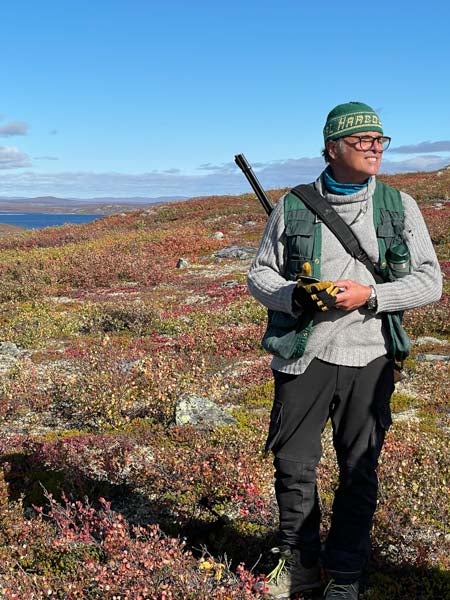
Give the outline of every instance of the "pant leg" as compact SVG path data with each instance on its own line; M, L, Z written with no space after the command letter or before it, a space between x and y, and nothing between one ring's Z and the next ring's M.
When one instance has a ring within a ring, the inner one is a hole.
M316 562L320 552L319 528L320 524L320 512L316 478L316 467L320 459L322 450L321 435L329 414L329 407L333 396L336 377L336 366L314 359L304 374L298 375L290 375L274 371L275 387L275 396L266 448L274 452L275 480L275 489L280 516L279 533L280 543L300 548L303 559L307 562Z
M338 582L347 583L359 578L367 562L370 551L370 532L377 501L378 483L376 470L386 431L391 423L389 400L394 389L393 378L393 363L384 357L380 357L365 367L356 370L346 367L339 367L339 372L335 404L332 410L333 437L340 473L339 486L335 494L330 532L327 539L325 555L325 565L330 573Z
M293 461L275 457L274 461L275 471L275 490L279 512L279 544L286 544L301 549L302 563L306 566L311 566L316 563L319 557L321 548L320 537L320 522L321 516L319 500L316 482L316 465Z

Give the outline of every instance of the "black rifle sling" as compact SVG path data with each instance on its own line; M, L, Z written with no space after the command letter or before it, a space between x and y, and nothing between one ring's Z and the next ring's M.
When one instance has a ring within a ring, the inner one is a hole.
M364 264L371 273L377 282L383 282L382 277L376 272L375 267L361 246L351 229L327 201L310 185L299 185L291 189L291 192L299 198L312 212L316 214L338 239L349 254Z

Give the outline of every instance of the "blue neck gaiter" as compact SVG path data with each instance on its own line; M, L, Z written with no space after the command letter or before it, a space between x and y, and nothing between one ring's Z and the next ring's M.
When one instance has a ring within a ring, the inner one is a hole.
M355 193L361 190L367 186L370 179L370 177L366 183L360 184L355 184L351 183L347 184L337 182L331 175L331 169L329 165L323 173L323 181L327 190L328 191L333 194L340 195L347 195Z

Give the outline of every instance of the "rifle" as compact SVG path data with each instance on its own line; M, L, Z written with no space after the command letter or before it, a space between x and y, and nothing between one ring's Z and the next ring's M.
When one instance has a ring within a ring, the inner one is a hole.
M274 207L273 205L260 183L247 160L243 154L236 154L235 157L235 162L237 165L243 172L253 189L256 195L263 207L267 214L269 216Z

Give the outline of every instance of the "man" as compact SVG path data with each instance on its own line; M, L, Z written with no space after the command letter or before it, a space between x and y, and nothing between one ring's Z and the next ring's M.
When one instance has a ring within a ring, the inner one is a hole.
M383 153L391 139L384 135L380 118L370 106L360 102L349 102L335 107L328 115L324 129L324 157L328 166L313 185L350 227L373 264L386 276L382 283L377 282L364 264L350 255L328 228L290 193L279 201L271 214L256 257L247 276L250 293L269 309L269 325L262 344L274 355L271 364L274 376L275 392L266 448L274 453L275 489L279 511L279 546L271 551L279 556L278 566L266 581L268 595L273 598L287 598L299 591L320 586L319 555L322 549L319 535L320 513L315 470L321 456L321 434L328 419L332 421L333 441L339 467L339 485L334 498L331 524L321 560L330 580L323 594L327 600L358 599L361 574L368 560L372 519L376 507L377 491L376 467L386 431L391 423L389 401L394 388L394 362L388 355L389 339L383 315L424 305L439 300L442 288L440 269L427 229L417 204L409 195L376 181ZM388 265L389 249L403 249L402 277L395 275L396 264ZM311 274L320 282L311 284ZM376 229L374 219L382 222Z

